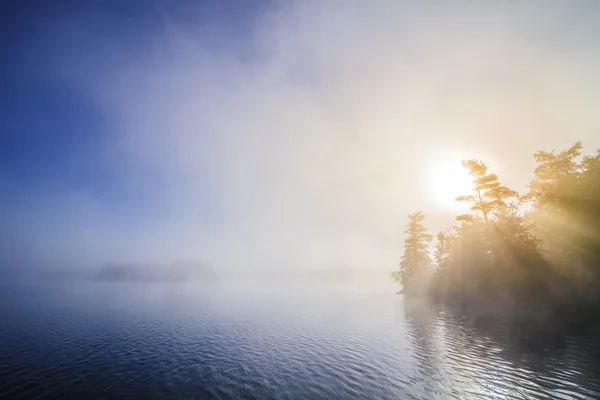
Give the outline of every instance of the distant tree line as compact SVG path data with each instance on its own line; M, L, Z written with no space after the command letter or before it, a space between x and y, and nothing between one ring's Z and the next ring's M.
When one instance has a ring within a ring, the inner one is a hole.
M466 160L461 163L473 179L472 191L458 197L456 201L470 203L470 212L456 217L457 224L438 234L434 250L429 250L433 239L422 225L426 215L420 211L409 215L403 253L398 270L392 273L393 279L402 284L405 294L421 293L443 303L462 306L482 313L522 314L526 318L547 318L549 310L561 307L595 305L600 303L600 149L592 156L581 156L582 143L578 142L564 151L539 151L533 155L537 164L527 193L521 194L505 186L482 160Z

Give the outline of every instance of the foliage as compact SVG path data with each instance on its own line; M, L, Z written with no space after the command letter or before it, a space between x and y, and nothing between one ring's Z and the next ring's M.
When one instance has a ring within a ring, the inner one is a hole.
M529 200L533 201L536 208L551 205L557 201L560 194L560 184L569 181L573 182L579 177L580 169L580 165L576 160L581 154L582 146L582 142L576 142L573 146L559 153L544 151L541 150L533 154L537 165L534 171L534 177L529 186L529 192L524 196L524 200Z
M532 214L532 218L536 225L536 235L541 240L543 249L548 259L560 273L570 279L586 297L598 298L597 287L600 281L600 150L591 156L586 156L577 161L581 153L582 143L578 142L566 150L556 154L552 152L536 152L537 167L527 197L533 201L536 207Z
M434 261L440 268L444 268L445 262L449 260L451 253L453 242L456 238L456 232L451 229L446 232L439 232L437 235L437 241L434 252Z
M500 184L498 176L493 173L488 173L488 167L482 160L466 160L462 162L463 167L467 169L469 173L473 178L473 194L457 196L456 201L472 202L471 211L481 211L485 221L488 222L491 215L496 215L505 212L508 206L507 199L517 197L519 193ZM464 215L457 218L463 220L470 218Z
M497 175L488 171L488 166L481 160L466 160L461 163L473 179L472 191L459 197L455 200L470 203L471 213L457 216L458 225L437 234L437 241L433 253L436 271L430 285L430 293L433 298L446 303L458 304L480 310L484 309L519 314L525 310L537 310L528 317L538 314L550 304L600 304L600 174L600 149L595 154L582 157L582 142L578 142L562 152L540 150L534 154L536 165L527 193L522 196L502 183ZM419 266L430 262L427 250L431 237L422 225L424 213L410 214L404 253L397 276L398 281L406 284ZM527 204L528 212L521 211Z
M432 240L432 235L428 234L423 224L425 215L421 210L408 215L409 221L407 224L405 232L407 236L404 242L404 251L399 266L399 270L393 273L395 280L402 284L405 290L410 288L423 269L431 265L431 261L429 253L429 245Z

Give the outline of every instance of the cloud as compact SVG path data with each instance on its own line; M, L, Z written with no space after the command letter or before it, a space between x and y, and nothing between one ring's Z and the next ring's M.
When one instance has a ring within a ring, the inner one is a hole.
M280 3L257 17L242 46L231 37L207 46L207 37L166 17L161 30L125 44L102 40L98 57L86 52L82 70L66 78L88 94L111 122L109 158L122 167L122 179L159 202L132 226L101 223L85 215L79 216L89 233L104 238L96 251L99 255L135 258L199 257L223 268L251 268L255 266L310 267L333 265L356 265L392 269L399 259L405 215L419 208L431 214L430 226L437 231L452 221L452 216L432 203L424 182L431 164L448 151L489 158L511 185L524 186L533 163L531 154L540 147L565 146L599 127L592 105L597 103L599 79L594 76L598 53L591 44L569 58L544 39L543 34L560 25L562 9L498 1L499 8L475 3L431 3L298 1ZM104 210L102 218L118 218ZM589 39L584 31L578 43Z

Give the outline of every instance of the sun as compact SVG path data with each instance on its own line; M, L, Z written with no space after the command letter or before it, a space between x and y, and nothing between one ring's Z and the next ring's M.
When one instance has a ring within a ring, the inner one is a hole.
M428 189L435 202L440 206L449 209L458 210L468 208L467 203L454 201L457 196L468 194L472 192L472 177L470 177L466 169L462 167L460 159L446 159L438 162L430 171L429 176Z

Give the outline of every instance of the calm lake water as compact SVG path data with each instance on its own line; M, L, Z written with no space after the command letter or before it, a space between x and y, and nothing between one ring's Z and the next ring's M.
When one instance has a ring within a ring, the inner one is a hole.
M529 348L512 340L502 329L484 330L448 313L419 302L404 301L403 296L380 290L325 290L226 288L207 290L191 285L84 283L71 285L58 284L2 286L0 293L0 398L99 399L105 398L244 399L369 399L488 398L511 399L525 398L600 399L600 352L596 343L600 330L594 329L574 337L567 337L547 348Z

